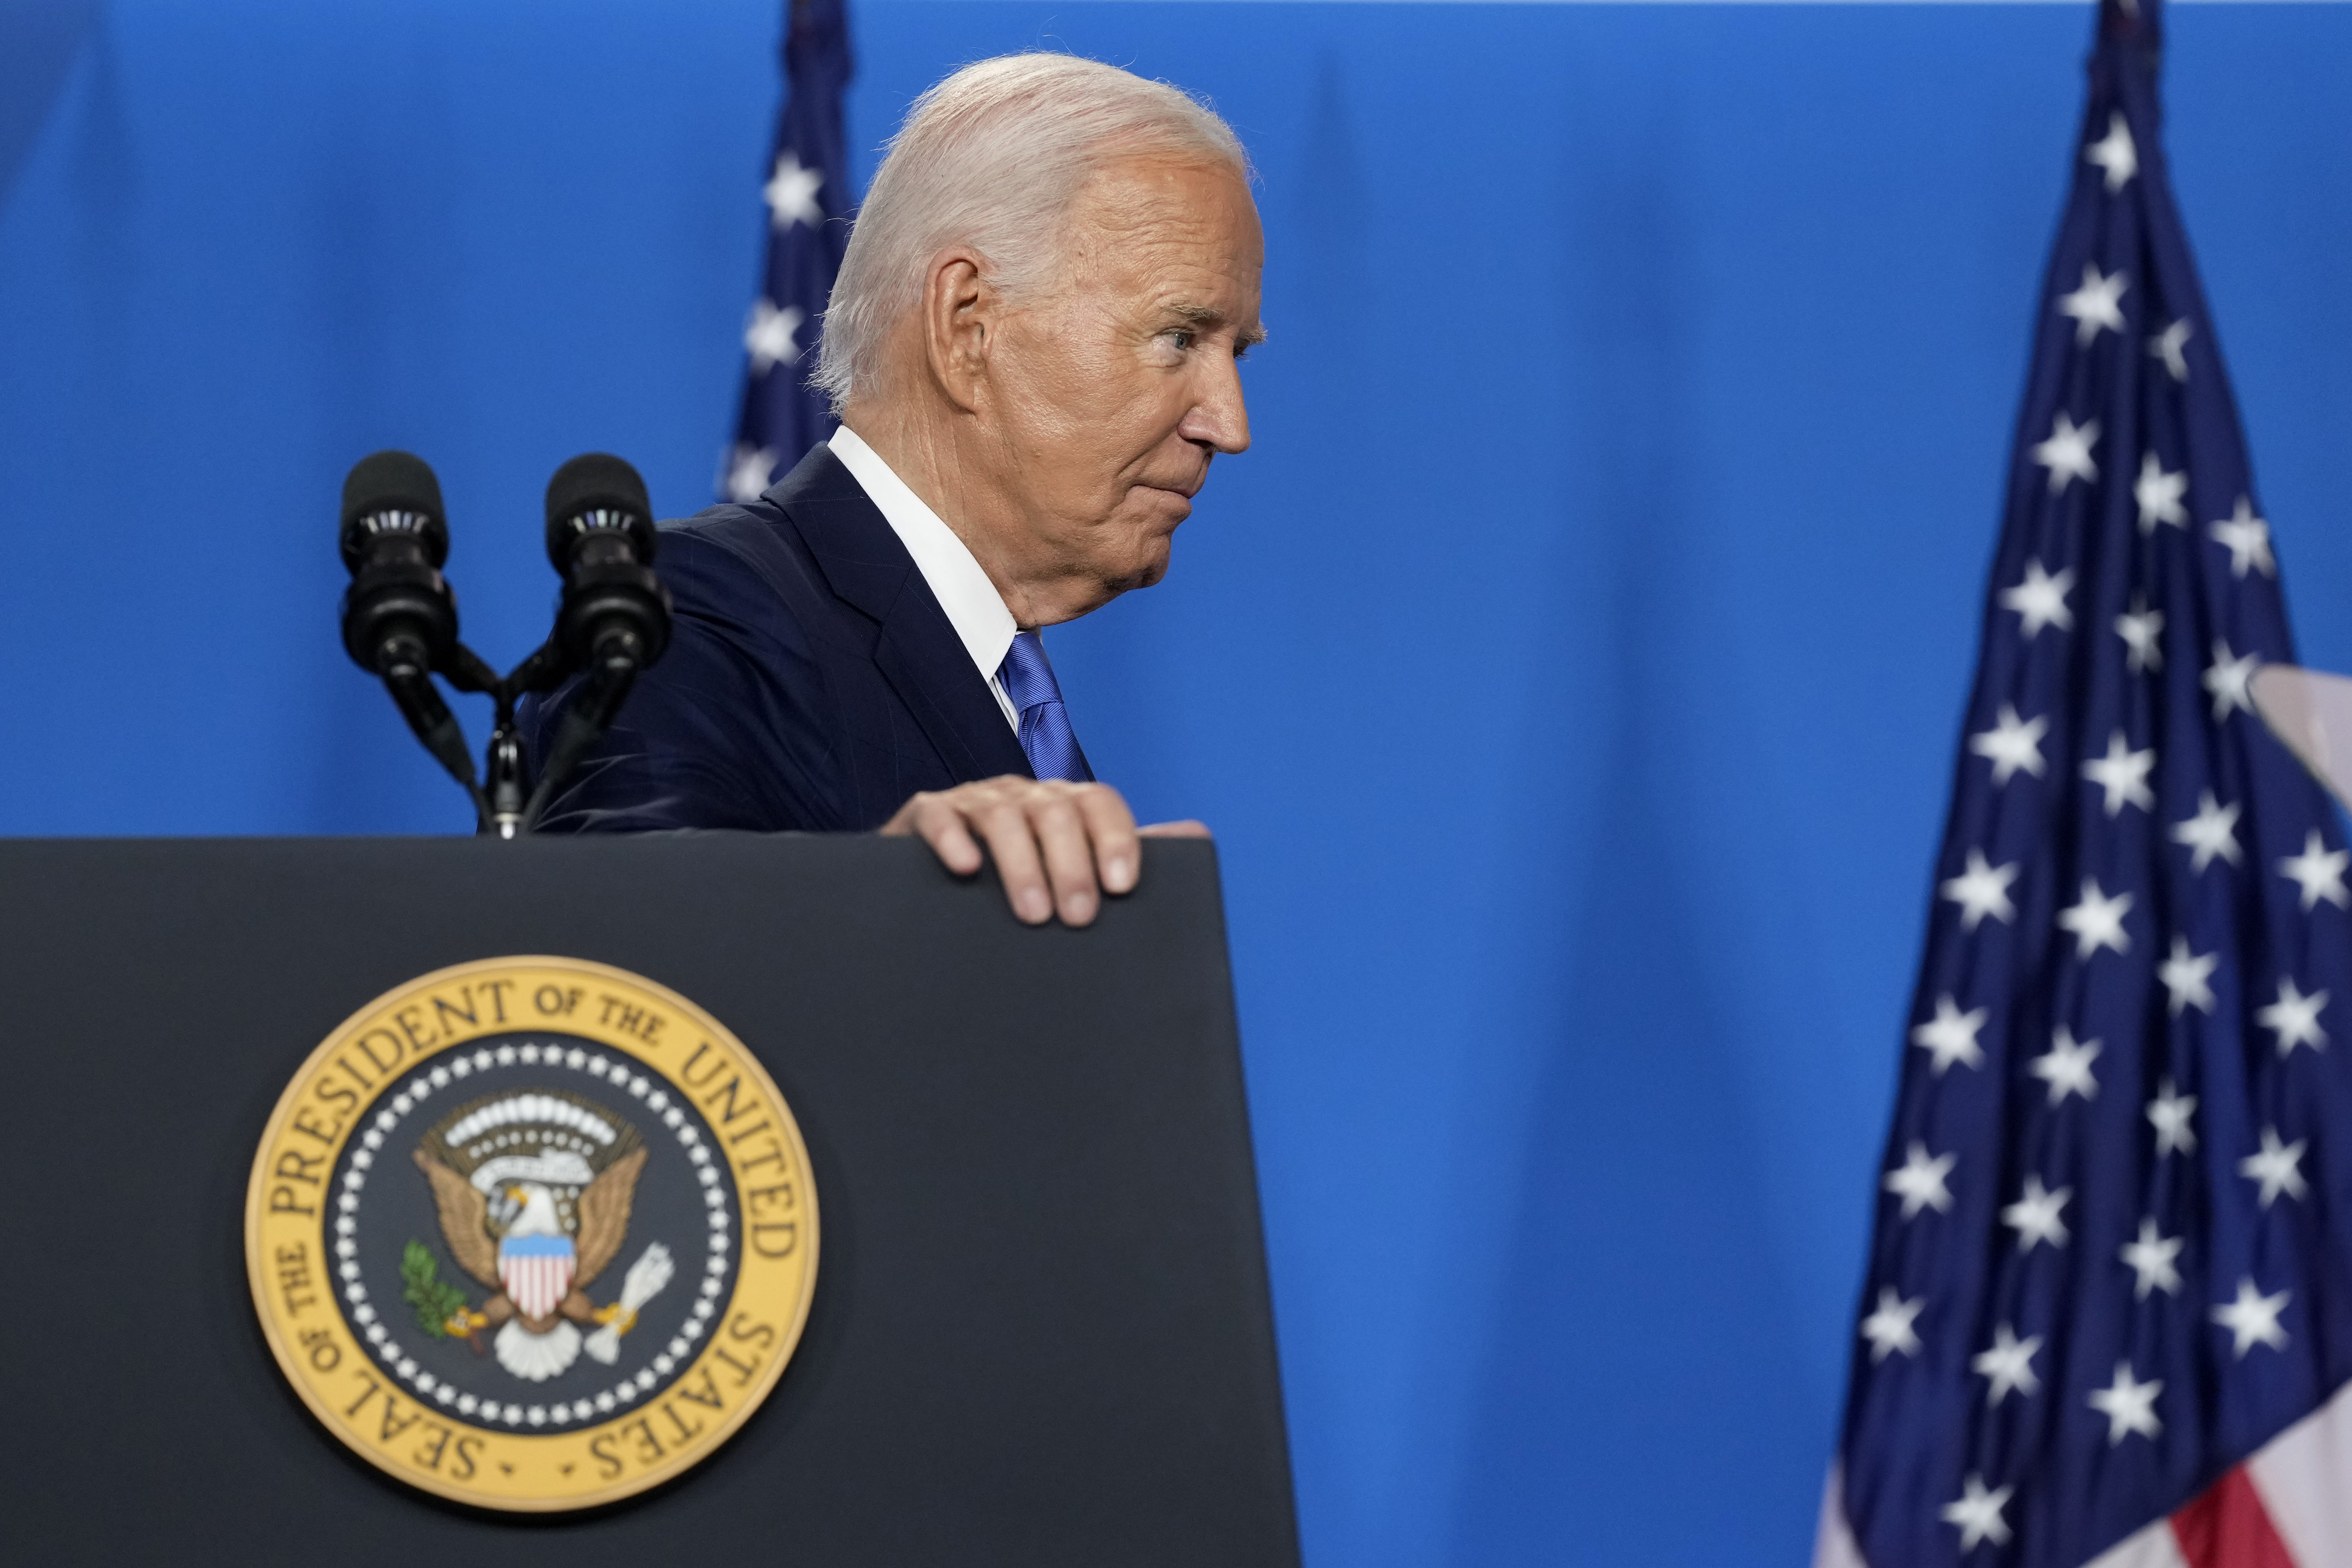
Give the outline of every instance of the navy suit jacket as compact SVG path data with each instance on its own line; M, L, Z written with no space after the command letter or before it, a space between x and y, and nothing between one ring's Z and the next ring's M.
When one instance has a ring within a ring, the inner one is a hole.
M883 825L914 793L1031 771L1012 726L903 543L844 465L822 444L755 502L714 507L687 521L663 524L656 566L677 603L672 639L662 658L641 676L606 737L550 804L541 828L555 832L730 828L762 831L867 831ZM577 678L519 716L534 759L543 757L562 712L581 689Z

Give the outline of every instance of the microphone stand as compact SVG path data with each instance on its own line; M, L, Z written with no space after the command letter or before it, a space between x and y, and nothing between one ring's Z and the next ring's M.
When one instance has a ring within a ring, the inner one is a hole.
M467 792L477 810L478 824L488 821L489 805L477 782L462 731L432 681L430 669L418 658L406 656L406 650L388 653L381 679L416 736Z
M522 809L521 821L535 826L557 788L568 778L589 750L605 734L634 685L643 664L635 650L635 637L624 634L629 648L600 648L581 697L564 714L551 746L541 776Z
M540 773L534 781L515 712L522 696L552 692L572 670L552 637L504 677L460 641L442 673L455 690L490 696L494 704L493 730L487 749L485 784L478 782L460 729L432 682L432 671L413 661L394 661L383 672L383 683L425 748L465 790L476 808L478 834L507 840L530 834L554 795L612 724L644 664L634 635L624 632L601 640L580 700L567 709Z

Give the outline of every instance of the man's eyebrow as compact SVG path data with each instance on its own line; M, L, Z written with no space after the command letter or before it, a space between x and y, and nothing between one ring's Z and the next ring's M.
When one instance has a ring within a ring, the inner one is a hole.
M1194 328L1212 328L1224 324L1227 319L1223 312L1213 307L1181 303L1171 307L1171 313ZM1266 340L1266 332L1262 324L1255 323L1235 332L1237 343L1244 347L1253 346Z

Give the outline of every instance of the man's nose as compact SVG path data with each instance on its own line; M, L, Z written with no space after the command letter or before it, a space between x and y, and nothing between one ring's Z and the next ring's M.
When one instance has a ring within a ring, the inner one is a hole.
M1229 357L1202 370L1204 380L1197 399L1179 427L1180 436L1224 454L1239 454L1250 446L1248 422L1237 363Z

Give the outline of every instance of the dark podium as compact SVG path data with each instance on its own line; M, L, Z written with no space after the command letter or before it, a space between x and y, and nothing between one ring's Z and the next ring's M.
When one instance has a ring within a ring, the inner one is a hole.
M1297 1564L1297 1552L1259 1222L1213 847L1153 843L1140 889L1086 931L1019 927L992 882L958 883L911 841L712 834L675 837L525 840L15 841L0 844L0 987L9 1030L0 1214L14 1337L0 1363L0 1529L10 1562L466 1563L988 1565ZM689 995L756 1054L798 1116L823 1206L823 1252L805 1333L772 1395L710 1460L655 1491L587 1513L531 1517L474 1510L404 1487L344 1450L301 1405L266 1346L247 1287L241 1237L247 1179L264 1123L294 1069L355 1007L420 973L470 960L533 953L596 960Z

